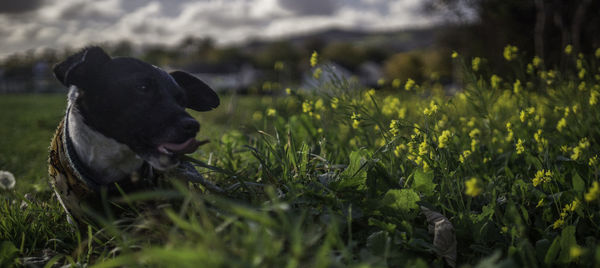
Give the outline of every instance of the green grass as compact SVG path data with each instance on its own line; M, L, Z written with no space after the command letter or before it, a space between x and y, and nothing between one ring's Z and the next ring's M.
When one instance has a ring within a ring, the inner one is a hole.
M448 97L434 81L404 89L404 85L394 81L385 91L373 91L334 77L320 85L317 94L295 89L279 97L224 97L220 108L212 112L194 114L203 125L198 138L208 138L212 142L191 155L210 169L200 167L206 178L226 190L221 193L209 192L202 185L174 183L176 191L165 191L128 196L128 200L158 199L171 204L151 213L146 211L77 231L71 230L59 206L46 188L31 186L44 183L47 142L64 108L63 96L8 96L2 99L2 121L11 127L3 132L0 168L15 173L17 190L3 191L0 209L0 257L24 265L33 256L58 264L94 265L98 267L140 266L161 267L232 267L318 267L445 266L444 247L428 229L428 210L441 213L453 227L457 243L456 266L504 267L573 266L600 266L600 193L598 175L600 147L600 72L596 58L572 58L572 64L556 70L521 63L524 59L512 58L506 63L515 71L497 79L485 64L474 71L459 58L456 64L465 66L463 91ZM24 192L34 191L34 201L20 209ZM447 243L453 242L452 232L440 232L437 237L446 235ZM46 109L23 108L41 106Z

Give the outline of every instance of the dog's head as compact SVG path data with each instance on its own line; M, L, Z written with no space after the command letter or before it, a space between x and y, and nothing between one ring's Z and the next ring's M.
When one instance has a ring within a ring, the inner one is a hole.
M199 145L195 137L200 127L199 123L185 111L185 107L198 111L206 111L216 108L219 104L219 98L211 88L199 79L185 72L179 71L168 73L157 67L134 58L124 57L111 58L100 47L90 47L68 58L54 67L54 75L64 85L77 87L79 94L75 102L76 107L88 126L100 133L130 147L130 149L153 166L162 170L178 164L177 155L194 152Z

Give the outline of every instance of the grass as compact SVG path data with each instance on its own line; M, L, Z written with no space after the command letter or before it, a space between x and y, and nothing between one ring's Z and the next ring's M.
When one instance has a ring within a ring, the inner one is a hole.
M96 267L142 266L194 267L200 264L209 267L316 267L445 266L453 260L461 267L550 266L600 266L599 225L600 190L598 184L600 70L595 56L566 55L571 60L558 70L524 59L512 50L505 63L515 71L500 78L480 61L474 71L471 60L453 59L464 68L462 91L448 97L434 81L421 84L392 82L385 91L370 90L332 76L319 86L317 93L291 89L286 95L262 97L225 97L221 107L213 112L193 114L202 122L201 137L213 141L191 156L212 169L200 168L206 178L226 190L222 193L212 193L200 185L173 182L176 189L128 196L128 200L158 199L170 204L153 213L143 212L80 230L72 230L57 203L44 183L47 142L64 109L63 96L8 96L1 99L3 129L0 169L12 171L17 179L17 190L4 191L0 206L0 259L20 265L37 260L51 264L92 265ZM23 197L24 192L34 192L32 201ZM456 238L456 256L450 249Z

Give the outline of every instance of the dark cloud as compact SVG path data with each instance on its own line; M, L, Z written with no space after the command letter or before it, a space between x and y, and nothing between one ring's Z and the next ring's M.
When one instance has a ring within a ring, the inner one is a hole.
M42 6L44 1L42 0L4 0L0 2L0 14L5 13L22 13L35 10Z
M302 1L292 0L279 0L281 6L293 12L298 15L329 15L333 14L336 10L337 4L335 0L306 0Z

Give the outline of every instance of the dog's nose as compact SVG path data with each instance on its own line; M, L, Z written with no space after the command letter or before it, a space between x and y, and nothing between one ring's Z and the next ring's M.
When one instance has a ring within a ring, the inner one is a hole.
M191 136L195 136L195 134L199 131L200 125L195 119L191 118L184 118L181 122L181 126L183 130L187 135Z

